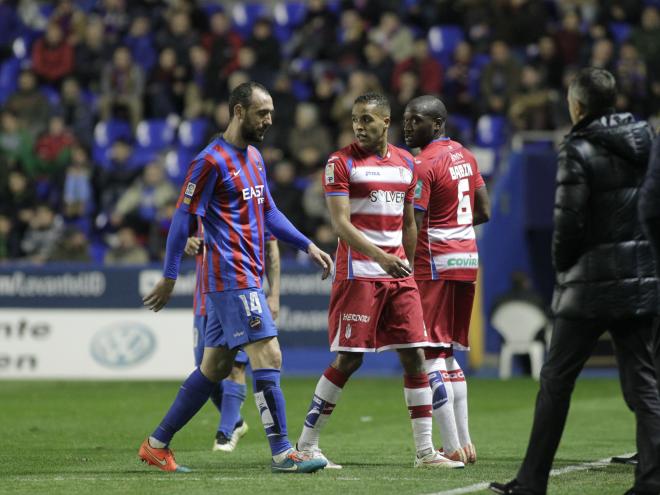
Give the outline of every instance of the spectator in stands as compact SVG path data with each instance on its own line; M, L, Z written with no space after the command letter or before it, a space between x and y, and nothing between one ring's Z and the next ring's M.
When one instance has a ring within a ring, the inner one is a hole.
M118 112L123 117L128 116L134 129L142 118L143 107L142 102L144 90L144 75L140 67L133 62L131 54L128 48L120 45L114 52L112 62L106 65L102 73L101 86L101 94L99 102L102 119L107 120Z
M32 67L35 73L43 83L49 84L59 87L62 79L71 74L74 69L74 49L64 37L63 31L57 23L50 22L44 35L34 43L32 51Z
M145 166L141 177L138 177L120 197L112 214L111 222L115 227L124 224L133 226L136 232L141 235L147 235L149 231L149 226L157 219L159 210L176 200L177 192L167 178L164 169L159 163L151 162Z
M446 72L445 82L445 94L450 114L455 114L467 116L473 116L476 111L475 93L479 83L479 71L474 67L472 49L469 43L464 41L457 44L453 54L453 62L448 68Z
M615 74L620 90L620 99L617 103L617 109L626 110L636 114L643 114L647 103L648 76L646 64L639 56L637 49L633 43L629 42L624 42L620 47L618 60L616 64L616 70Z
M301 190L296 184L296 167L290 161L284 160L275 164L271 173L272 186L271 193L279 209L296 225L300 225L301 217Z
M34 170L36 158L34 152L34 138L28 131L21 127L17 116L11 110L3 110L0 116L0 153L6 161L5 167L18 167L26 171Z
M380 45L374 42L368 42L364 48L364 56L366 63L365 69L376 76L381 87L386 88L390 88L392 85L394 67L394 63L384 48Z
M39 91L35 74L32 71L26 70L19 74L17 91L10 96L6 103L6 109L18 117L21 127L25 129L34 137L35 137L45 130L50 112L50 106L46 97Z
M562 61L565 66L579 64L584 38L580 28L581 21L577 12L571 9L565 13L561 21L561 26L555 36L559 55Z
M2 264L17 258L21 256L20 245L20 239L18 235L18 229L14 229L12 218L5 212L0 211L0 264Z
M267 69L272 75L279 70L282 57L280 43L273 33L272 23L269 19L261 18L256 21L253 27L252 33L246 44L253 49L256 57L256 66Z
M75 227L67 227L58 241L48 259L48 261L67 262L73 262L88 263L92 261L90 251L89 241L83 232L79 229Z
M319 110L320 120L333 134L336 130L334 121L332 115L332 111L335 99L341 88L341 85L338 79L329 74L322 74L316 81L312 98L312 102L316 105Z
M270 66L264 65L259 65L257 61L257 52L250 46L242 46L238 52L238 70L230 75L230 78L238 72L243 72L249 80L261 81L266 87L271 87L275 76L275 72ZM228 89L232 90L230 82Z
M537 69L529 64L522 68L520 90L513 97L509 110L509 118L515 130L550 130L555 128L553 107L559 104L559 93L543 85L542 77Z
M184 117L187 119L193 119L209 113L212 107L212 103L208 98L208 55L204 48L200 45L191 46L189 58L190 66L189 77L185 87L184 100Z
M305 18L301 26L293 32L291 39L289 40L288 47L293 57L299 57L311 60L325 61L331 59L333 48L336 42L336 31L337 19L335 14L328 7L324 0L311 0L307 2L307 10Z
M90 16L87 20L84 37L80 43L75 47L75 65L74 74L75 78L83 88L88 89L97 93L100 91L100 78L107 60L111 57L113 46L104 37L104 26L102 20L97 16Z
M304 190L302 197L302 207L305 214L304 217L306 221L308 231L313 232L315 227L320 223L330 223L330 218L329 213L325 204L324 179L324 168L316 171L309 181Z
M492 2L496 5L493 10L495 27L494 34L496 38L501 39L516 47L525 47L536 42L544 31L540 28L546 24L547 13L545 4L536 0L503 0L503 1Z
M223 102L214 106L212 116L211 114L212 120L207 129L207 133L203 141L208 143L215 135L227 128L230 119L228 102Z
M399 63L412 57L414 53L414 38L410 28L402 24L400 19L396 12L386 11L380 16L380 20L377 27L369 31L369 40L384 47L386 51L395 63Z
M347 86L344 91L339 92L334 100L331 115L335 124L341 129L352 129L351 117L352 107L355 100L358 96L372 90L376 90L378 87L377 81L374 76L364 71L357 70L350 73Z
M131 227L125 226L120 228L117 234L116 245L110 248L106 253L104 259L104 263L108 265L129 265L144 264L149 261L149 256L147 250L139 244L135 231Z
M66 125L73 132L76 137L77 141L89 148L93 145L94 118L93 107L89 102L84 100L81 91L78 81L74 77L69 77L63 81L61 91L61 97L60 108Z
M561 88L564 65L557 51L555 39L548 35L540 37L538 44L538 54L532 61L535 68L541 72L542 78L546 85L557 90Z
M124 140L119 140L112 144L110 152L110 165L106 168L98 168L93 179L96 199L95 203L98 207L99 213L104 214L108 214L113 211L117 202L122 194L131 184L136 177L140 175L140 169L132 162L131 157L133 149L132 145L128 142Z
M59 0L55 8L50 16L49 21L56 23L61 27L65 39L73 46L83 39L84 35L87 18L83 10L77 6L73 0Z
M149 17L143 14L136 17L132 20L128 34L124 37L123 42L130 50L133 58L141 67L146 74L155 66L158 59L158 54L151 30L151 23Z
M615 71L614 62L614 43L609 39L603 38L595 41L592 47L591 55L587 64L589 67L601 68L613 72Z
M363 65L362 55L364 47L367 41L366 29L364 20L360 15L357 10L349 9L341 12L340 25L338 32L338 39L334 46L334 50L331 58L342 71L347 74Z
M188 74L185 66L178 61L176 51L170 47L166 47L160 51L158 63L152 72L146 87L145 94L147 101L147 115L151 118L163 119L172 114L182 115Z
M63 208L64 216L68 218L79 218L87 216L91 213L93 205L92 172L92 166L90 162L87 150L82 145L75 145L72 149L71 160L65 174L63 190Z
M413 46L413 54L408 58L403 60L397 64L392 75L392 92L395 94L399 93L401 86L400 80L401 76L404 72L413 72L418 76L420 90L422 94L440 95L443 90L443 69L440 63L436 59L431 56L427 39L421 38L416 40Z
M5 213L11 218L13 226L16 231L19 238L21 239L33 214L33 209L36 202L36 196L34 188L25 173L18 169L10 170L8 175L7 188L0 196L0 205Z
M188 55L191 47L200 43L200 38L197 32L191 29L191 22L189 14L183 10L174 10L169 17L167 25L156 35L156 43L161 52L167 48L174 50L176 59L176 65L182 66L186 66L188 62Z
M644 9L641 16L641 25L634 28L631 35L631 40L638 50L649 68L660 66L660 12L657 6L651 5L647 5Z
M229 94L227 88L227 79L232 72L238 69L238 51L242 45L242 41L239 35L231 29L231 23L227 16L224 12L215 12L210 19L210 31L203 36L202 43L209 54L208 74L209 90L209 96L216 102L225 100Z
M49 118L48 130L37 139L35 146L35 151L37 158L37 168L34 172L35 175L48 177L52 178L60 175L63 171L65 166L70 162L71 156L71 150L76 141L75 137L65 125L64 118L60 115L54 115Z
M481 78L481 94L483 102L482 108L485 113L506 113L512 97L517 92L520 79L520 65L511 54L509 47L503 40L496 40L491 46L491 61L484 67Z
M130 17L127 11L128 0L102 0L96 8L100 13L106 40L112 46L116 45L126 32L129 25Z
M313 104L304 102L298 104L295 111L295 127L289 131L287 142L289 155L298 157L301 150L310 146L316 147L319 157L318 165L331 152L333 144L329 132L319 121L317 108Z
M43 203L36 206L33 216L30 219L28 227L21 242L21 248L26 258L35 263L42 263L48 260L63 233L63 229L64 225L61 217L56 214L50 205Z

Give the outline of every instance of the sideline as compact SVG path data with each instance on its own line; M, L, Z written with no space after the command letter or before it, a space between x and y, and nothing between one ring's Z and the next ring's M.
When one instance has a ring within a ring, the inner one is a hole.
M583 471L595 468L601 468L610 464L610 459L614 456L611 456L606 458L599 460L581 464L568 466L558 469L552 469L549 476L558 476L569 473ZM480 483L439 492L429 493L424 495L462 495L487 490L490 482L483 482ZM630 453L620 454L619 457L628 457L635 453Z

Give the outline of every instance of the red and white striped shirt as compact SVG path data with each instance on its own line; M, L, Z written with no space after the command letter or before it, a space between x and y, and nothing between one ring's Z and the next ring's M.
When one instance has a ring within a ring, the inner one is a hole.
M426 212L421 230L419 231L415 257L414 275L416 280L435 280L440 279L470 281L476 280L478 268L478 255L472 214L474 207L475 191L485 185L473 155L459 143L447 138L440 138L428 144L415 159L417 178L417 185L415 191L415 209Z
M382 157L364 151L356 142L330 155L325 170L325 192L326 196L341 195L348 196L350 201L350 221L368 240L388 253L406 259L405 251L402 244L402 234L404 203L413 203L415 183L412 155L406 151L389 144L387 153ZM343 280L350 279L376 281L393 279L374 260L363 254L351 249L347 243L340 239L336 254L336 268L334 280Z

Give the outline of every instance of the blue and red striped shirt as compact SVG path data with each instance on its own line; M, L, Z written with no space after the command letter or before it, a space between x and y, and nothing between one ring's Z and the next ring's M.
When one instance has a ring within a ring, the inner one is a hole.
M179 210L201 217L204 233L204 256L198 277L202 282L202 292L208 292L261 287L264 268L264 243L265 213L275 206L268 188L263 158L255 147L249 146L245 149L239 149L218 137L199 153L190 166L176 206Z

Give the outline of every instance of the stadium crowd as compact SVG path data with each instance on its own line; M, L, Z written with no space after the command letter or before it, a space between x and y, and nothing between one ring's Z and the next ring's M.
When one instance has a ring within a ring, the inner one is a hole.
M247 80L259 81L272 91L277 115L261 149L268 168L274 198L285 215L323 249L332 251L336 241L325 208L322 178L328 152L353 142L350 113L355 97L372 89L386 92L392 104L391 142L401 144L400 121L406 104L417 95L434 94L444 99L450 114L448 133L468 145L491 148L496 154L516 131L565 129L571 124L563 101L570 79L582 65L604 68L616 75L621 94L616 107L657 123L660 114L660 3L656 0L406 0L323 0L243 3L207 0L58 0L0 0L0 261L103 261L109 264L161 261L169 224L188 163L210 138L229 124L228 91Z

